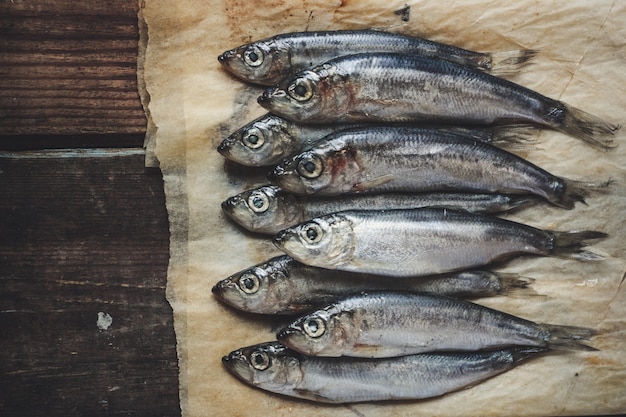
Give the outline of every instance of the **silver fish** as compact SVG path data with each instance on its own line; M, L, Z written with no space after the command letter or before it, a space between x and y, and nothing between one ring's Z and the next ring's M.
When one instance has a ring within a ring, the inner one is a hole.
M528 347L517 347L486 352L460 353L440 353L411 355L398 358L378 359L346 358L325 358L304 356L285 347L277 342L268 342L235 350L222 358L223 364L235 377L252 386L274 393L326 403L344 403L392 400L409 400L435 397L470 386L511 369L524 361L548 350L544 348Z
M273 235L286 228L322 215L348 210L364 208L370 210L395 209L429 207L437 207L454 209L477 213L497 213L530 206L538 203L539 199L529 196L518 195L449 193L431 193L423 194L401 193L371 194L353 194L327 198L297 196L286 192L275 186L263 186L258 188L245 191L222 202L223 212L236 223L253 232Z
M246 269L218 282L212 289L213 294L227 304L240 310L258 314L275 314L290 315L302 313L335 301L344 296L370 290L390 290L433 293L464 298L476 298L512 294L535 294L528 286L535 280L514 274L501 273L486 271L466 271L429 277L410 278L399 280L372 275L311 267L298 262L285 254Z
M336 357L343 356L377 358L401 356L436 351L474 351L509 346L529 346L578 350L597 350L579 342L593 336L597 332L588 328L537 323L464 300L436 295L386 291L378 292L373 291L343 298L320 309L300 317L278 333L277 338L279 342L292 349L307 355Z
M555 176L522 158L494 146L470 140L457 134L434 129L399 127L374 127L348 130L329 135L325 142L291 158L276 167L267 178L286 191L302 195L335 195L358 192L421 192L446 191L490 193L534 194L560 207L571 209L577 201L584 202L584 196L607 189L608 183L599 184L579 182Z
M358 124L338 125L333 124L325 125L307 125L297 124L274 115L267 114L251 122L234 132L222 141L216 150L226 158L243 165L252 166L268 166L275 165L289 157L323 141L325 136L338 131L367 125L362 123ZM509 125L485 127L442 126L436 128L457 133L486 143L512 150L527 148L532 141L530 125Z
M564 232L543 230L491 216L454 211L445 209L423 208L415 209L380 211L349 211L323 216L282 231L273 240L278 248L300 262L324 268L402 277L438 274L463 269L479 267L523 253L544 256L557 256L581 260L595 260L604 259L599 255L581 249L588 240L606 238L606 233L591 231Z
M339 56L367 52L393 52L419 55L445 59L499 75L514 74L536 54L535 50L518 50L495 53L479 53L424 39L388 32L369 30L347 30L343 31L299 32L282 34L240 46L219 55L218 60L224 68L237 77L247 82L269 86L274 85L287 75L313 66Z
M358 121L381 122L417 122L422 121L464 124L482 124L519 122L536 124L557 130L582 140L600 149L615 147L613 136L619 126L609 123L562 102L549 98L529 89L500 78L446 61L405 55L377 53L346 56L331 60L310 70L299 73L282 81L277 87L269 88L258 99L259 104L274 114L299 123L353 123Z

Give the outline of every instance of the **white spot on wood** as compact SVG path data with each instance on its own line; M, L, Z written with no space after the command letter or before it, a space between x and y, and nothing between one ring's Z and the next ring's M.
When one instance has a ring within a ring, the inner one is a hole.
M107 313L102 312L98 312L97 325L100 330L108 330L109 328L112 324L113 320L111 316Z

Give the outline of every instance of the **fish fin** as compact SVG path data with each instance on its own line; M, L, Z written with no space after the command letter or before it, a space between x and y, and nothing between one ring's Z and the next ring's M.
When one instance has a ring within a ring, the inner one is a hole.
M561 198L553 203L561 207L568 209L573 209L576 202L581 202L586 204L585 198L594 195L609 192L610 187L616 180L610 179L601 183L591 183L578 181L562 178L565 183L565 189Z
M524 124L518 124L514 125L508 125L494 126L492 129L492 133L491 144L495 146L509 150L527 150L537 143L535 133L537 129L534 125Z
M517 210L534 206L542 202L542 200L534 196L522 195L512 195L506 211L509 212Z
M582 231L562 232L556 231L551 233L553 234L553 243L551 253L551 255L559 257L568 258L584 261L604 260L604 257L595 253L585 250L580 249L588 244L586 241L591 240L603 239L609 236L606 233L597 231Z
M497 292L501 295L514 296L522 296L539 295L531 288L529 288L536 280L532 278L520 276L519 274L513 273L498 273L500 285L500 290Z
M599 118L567 104L559 102L558 104L550 109L547 115L552 127L562 132L582 140L588 144L598 149L606 151L613 149L617 147L613 137L615 133L622 126L607 122Z
M527 347L523 347L512 347L509 351L513 359L513 363L516 364L532 357L539 354L547 352L551 349L547 347L533 347L531 346Z
M533 63L530 62L539 51L531 49L522 49L520 50L515 50L499 52L494 52L490 53L491 63L489 72L493 75L499 76L508 75L513 75L519 72L521 68Z
M358 183L354 187L355 191L359 192L369 190L376 187L383 185L395 179L395 175L389 174L374 179Z
M588 340L597 334L597 330L584 327L547 324L542 324L542 326L549 334L547 339L547 343L550 348L557 349L573 350L592 351L597 351L598 349L587 345L581 342L581 340Z

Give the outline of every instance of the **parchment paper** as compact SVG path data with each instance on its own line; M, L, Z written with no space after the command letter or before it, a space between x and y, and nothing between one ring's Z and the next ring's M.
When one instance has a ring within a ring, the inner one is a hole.
M549 130L538 133L538 145L529 150L525 157L553 173L570 178L599 181L614 178L617 182L608 195L591 199L571 212L544 205L506 217L539 227L558 230L591 229L609 232L612 237L595 245L594 250L607 256L605 261L585 263L565 259L523 257L507 263L501 269L537 278L534 288L541 296L518 298L503 297L479 300L483 304L536 321L594 327L602 333L591 341L599 352L570 352L546 355L475 387L432 400L396 403L331 406L286 398L249 387L228 374L221 364L221 357L236 348L273 339L280 321L243 314L218 303L209 290L218 280L279 253L268 240L251 236L223 218L219 202L245 189L265 183L263 174L227 164L215 149L224 136L264 112L255 102L260 89L242 84L222 70L216 59L219 53L249 41L288 31L364 28L382 28L425 37L474 50L499 51L522 48L540 49L534 64L512 78L516 82L616 123L626 122L626 2L575 0L564 2L460 0L454 1L202 0L146 0L140 2L148 33L144 72L146 91L141 92L153 123L147 146L154 150L163 173L171 231L171 250L167 294L174 311L180 370L180 394L183 416L311 416L316 415L357 416L566 415L607 414L626 411L626 292L624 286L626 235L623 218L626 211L626 134L621 130L617 138L621 145L614 153L599 152L572 138ZM406 23L394 12L409 4L411 17Z

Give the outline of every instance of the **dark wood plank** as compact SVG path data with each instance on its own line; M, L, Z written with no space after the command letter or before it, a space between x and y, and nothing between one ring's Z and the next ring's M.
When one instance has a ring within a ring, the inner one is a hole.
M165 298L169 235L162 180L159 170L145 170L141 150L79 150L0 154L0 324L0 416L130 415L163 416L181 415L178 400L178 370L172 312ZM99 315L113 318L110 327L97 325Z
M9 137L14 145L21 142L19 136L26 136L24 150L34 147L27 136L56 135L76 135L84 133L134 135L145 134L146 118L138 95L136 69L139 35L137 18L138 2L126 0L67 2L49 0L29 1L12 0L0 3L0 136ZM126 146L138 146L134 141Z

